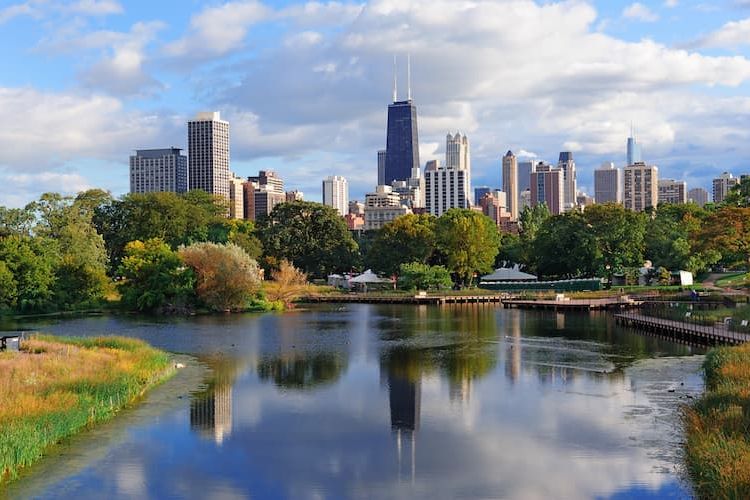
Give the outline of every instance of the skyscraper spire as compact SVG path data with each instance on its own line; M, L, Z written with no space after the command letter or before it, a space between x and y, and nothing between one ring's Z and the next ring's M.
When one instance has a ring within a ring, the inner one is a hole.
M397 92L397 72L396 59L396 55L394 55L393 62L393 101L394 103L398 101Z
M411 83L411 71L410 58L410 54L407 54L407 72L408 94L408 100L410 101L412 100Z

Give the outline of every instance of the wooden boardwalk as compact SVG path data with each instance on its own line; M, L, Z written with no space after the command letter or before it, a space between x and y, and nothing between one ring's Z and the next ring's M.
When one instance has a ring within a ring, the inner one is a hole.
M619 324L687 343L706 345L738 345L750 341L750 334L732 331L722 324L717 324L713 326L702 325L680 321L652 317L638 313L629 312L614 315Z
M348 294L346 295L325 295L309 296L301 299L301 302L310 303L359 303L382 304L405 304L428 305L469 304L498 304L502 303L504 295L465 295L443 296L429 295L425 296L413 295L390 295Z
M620 310L638 306L640 302L624 297L609 297L611 298L592 299L550 300L539 300L509 299L502 301L505 308L539 309L556 310L577 310L581 311L600 310Z

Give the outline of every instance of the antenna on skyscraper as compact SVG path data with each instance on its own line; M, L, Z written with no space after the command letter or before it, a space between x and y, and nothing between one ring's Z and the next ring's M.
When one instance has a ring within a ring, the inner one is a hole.
M410 58L410 54L407 54L407 72L408 94L408 100L410 101L412 100L411 85L411 71Z
M397 72L396 59L396 55L394 55L393 58L393 103L397 102Z

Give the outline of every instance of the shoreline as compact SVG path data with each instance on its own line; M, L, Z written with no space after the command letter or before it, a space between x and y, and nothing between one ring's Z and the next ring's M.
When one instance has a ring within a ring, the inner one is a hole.
M173 377L180 367L175 361L174 355L156 349L141 341L120 337L70 338L39 335L25 341L21 351L1 353L0 365L5 365L6 381L0 392L4 394L0 404L0 461L0 485L12 483L26 470L49 455L51 450L75 436L113 419L122 411L137 404L152 390Z

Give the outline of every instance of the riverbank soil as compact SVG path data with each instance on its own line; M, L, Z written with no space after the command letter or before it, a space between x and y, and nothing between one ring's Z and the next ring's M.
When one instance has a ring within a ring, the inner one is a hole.
M707 354L705 363L706 393L686 414L687 447L686 452L689 470L697 494L700 498L723 499L735 499L750 498L750 344L737 347L725 347L712 350Z
M23 342L20 351L0 353L0 483L14 479L20 470L41 458L50 446L92 425L112 418L118 411L143 395L145 391L169 377L174 371L174 364L169 355L152 348L142 341L117 337L75 338L37 336Z

